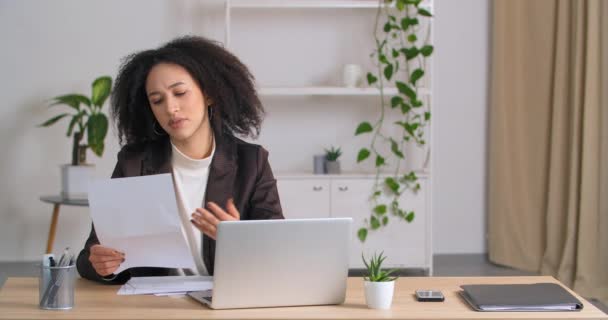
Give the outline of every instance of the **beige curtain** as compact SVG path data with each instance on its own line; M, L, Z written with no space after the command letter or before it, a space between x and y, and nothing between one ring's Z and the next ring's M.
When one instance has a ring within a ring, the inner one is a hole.
M489 205L488 228L490 260L496 263L554 276L584 296L597 298L608 304L608 45L608 0L494 0L493 13L489 164Z

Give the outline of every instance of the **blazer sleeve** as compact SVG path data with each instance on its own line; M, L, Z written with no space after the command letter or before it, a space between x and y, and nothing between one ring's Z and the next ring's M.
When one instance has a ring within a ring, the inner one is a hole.
M268 159L268 152L264 148L260 147L257 156L257 175L253 192L250 201L250 218L253 220L278 219L284 219L281 206L277 187L277 183L270 166Z
M129 270L125 270L117 275L108 277L103 277L96 272L89 260L90 252L90 247L100 243L97 237L94 226L92 223L90 234L86 242L83 250L81 250L77 259L77 269L80 275L84 278L106 284L125 284L131 277ZM119 152L118 161L114 170L111 178L117 178L124 177L124 174L121 168L120 154Z

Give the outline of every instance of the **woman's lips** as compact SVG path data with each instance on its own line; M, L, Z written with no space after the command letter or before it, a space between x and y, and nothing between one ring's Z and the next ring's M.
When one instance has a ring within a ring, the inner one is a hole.
M170 120L169 125L172 129L176 129L182 127L184 124L186 120L185 118L178 118L180 119L176 119Z

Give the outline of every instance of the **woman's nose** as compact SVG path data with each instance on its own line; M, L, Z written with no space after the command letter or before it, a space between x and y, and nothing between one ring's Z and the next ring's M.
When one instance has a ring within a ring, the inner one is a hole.
M172 114L178 111L179 111L179 106L178 102L174 99L169 98L168 100L167 98L167 103L166 108L167 106L167 112L170 114Z

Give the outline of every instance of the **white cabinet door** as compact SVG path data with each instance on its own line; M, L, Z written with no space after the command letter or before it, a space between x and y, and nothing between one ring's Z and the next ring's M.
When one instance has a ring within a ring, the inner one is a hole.
M362 252L367 258L375 252L380 253L382 250L387 257L384 267L389 268L428 268L426 251L427 247L425 208L425 180L420 179L421 189L415 194L409 191L403 194L400 199L401 207L406 210L415 212L415 219L410 223L387 212L390 218L388 225L382 227L378 230L369 232L365 243L361 243L357 236L357 232L364 224L364 220L370 217L371 208L370 197L374 179L336 179L332 180L331 207L332 217L353 217L353 239L349 256L349 268L364 268L361 256ZM387 199L384 204L391 204Z
M280 179L276 180L284 216L288 219L317 218L325 218L329 217L330 190L329 189L330 183L328 179Z

